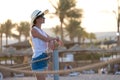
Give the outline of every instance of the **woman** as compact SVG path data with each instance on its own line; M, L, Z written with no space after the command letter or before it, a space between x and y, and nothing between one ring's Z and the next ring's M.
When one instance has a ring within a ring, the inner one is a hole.
M44 18L45 13L39 10L35 10L32 14L31 16L31 20L32 26L30 34L31 33L32 46L33 52L34 53L32 57L32 61L33 63L31 65L32 70L35 71L42 71L46 70L47 66L47 64L48 60L45 60L36 62L34 61L38 60L48 57L46 53L46 50L50 48L50 49L54 49L54 45L55 44L51 43L57 39L55 38L50 37L47 33L43 31L41 27L42 27L42 25L45 21L45 16ZM45 80L45 75L43 74L36 74L36 76L37 80ZM48 46L49 44L49 48Z

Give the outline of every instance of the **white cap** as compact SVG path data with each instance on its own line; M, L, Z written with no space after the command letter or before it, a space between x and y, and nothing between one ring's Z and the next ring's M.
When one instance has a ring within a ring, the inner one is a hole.
M48 13L48 10L46 10L43 12L39 10L37 10L33 11L33 13L31 15L31 20L32 24L33 22L37 17L41 15L41 16L45 16L43 15Z
M38 10L37 10L33 11L33 13L31 15L31 22L33 22L38 16L43 15L42 11Z

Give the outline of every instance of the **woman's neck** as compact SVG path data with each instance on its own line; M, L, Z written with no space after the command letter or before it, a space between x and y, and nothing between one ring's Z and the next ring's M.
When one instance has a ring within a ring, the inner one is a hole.
M35 26L41 29L41 24L36 24Z

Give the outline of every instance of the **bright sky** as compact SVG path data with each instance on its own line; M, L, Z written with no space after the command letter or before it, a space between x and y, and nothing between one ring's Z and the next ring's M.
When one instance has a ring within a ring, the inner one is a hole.
M117 31L117 15L116 13L118 12L114 13L113 12L113 11L117 11L118 7L118 5L117 0L81 0L81 2L78 2L79 6L82 6L84 8L85 12L84 16L85 16L83 21L83 25L87 31L92 32L106 32L113 31Z
M117 11L117 0L77 0L77 7L79 8L83 8L84 10L84 15L82 23L82 27L84 27L86 31L91 32L102 32L117 31L117 24L116 20L117 14L113 13L113 11ZM6 21L7 19L11 19L13 23L14 22L18 22L17 23L21 21L30 21L30 16L33 11L37 9L42 10L49 9L49 10L51 14L54 10L50 3L49 4L49 0L0 0L0 23L2 23ZM56 18L49 19L49 17L47 16L45 17L47 18L45 24L42 26L46 27L46 28L55 26L55 24L59 24L59 20ZM53 0L51 1L55 1L57 0Z

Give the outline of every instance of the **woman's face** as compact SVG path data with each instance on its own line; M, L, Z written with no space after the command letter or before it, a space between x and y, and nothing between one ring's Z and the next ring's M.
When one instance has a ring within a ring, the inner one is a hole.
M36 19L37 23L41 23L39 24L45 23L45 18L43 17L38 17L40 18Z

